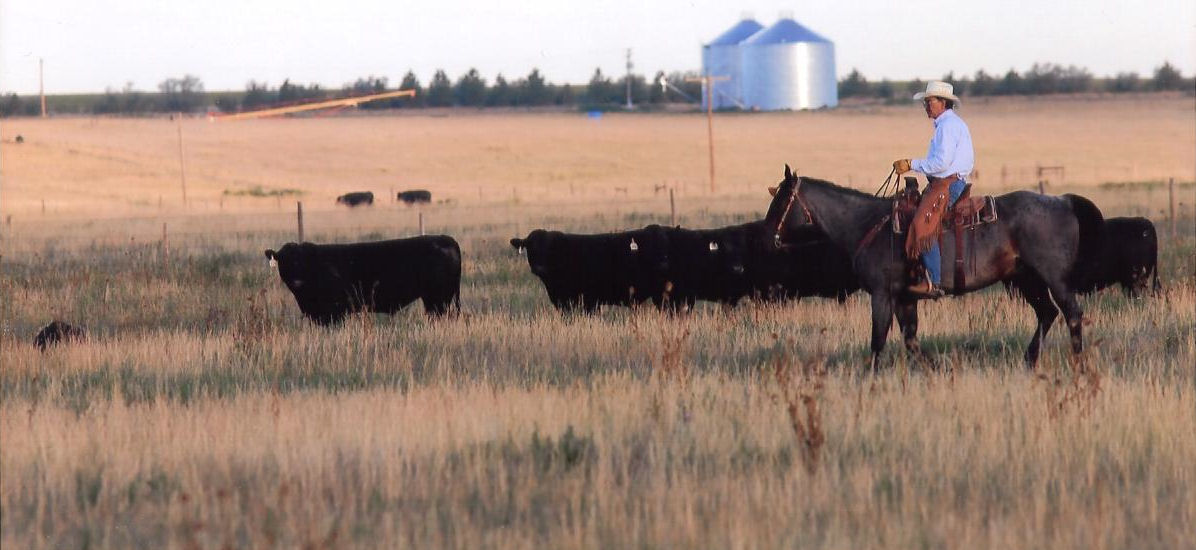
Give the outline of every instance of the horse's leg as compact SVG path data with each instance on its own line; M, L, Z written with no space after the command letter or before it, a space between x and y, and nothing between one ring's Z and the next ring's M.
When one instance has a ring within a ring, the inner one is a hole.
M1083 350L1083 339L1082 335L1083 325L1083 312L1075 294L1068 289L1061 289L1057 291L1052 289L1052 294L1055 298L1055 300L1063 314L1069 329L1072 350L1074 354L1080 354Z
M880 356L884 348L889 330L890 330L893 318L893 300L887 293L875 292L872 295L872 333L871 348L872 352L871 365L873 372L876 372L879 366Z
M1058 314L1058 309L1052 301L1046 284L1035 276L1023 276L1017 278L1015 285L1025 299L1032 307L1036 315L1038 323L1035 333L1025 353L1024 359L1027 367L1032 369L1036 366L1039 355L1041 341L1045 338Z
M912 299L902 298L897 300L895 311L897 322L901 330L905 347L911 354L920 355L921 352L920 345L917 339L918 319L917 301Z

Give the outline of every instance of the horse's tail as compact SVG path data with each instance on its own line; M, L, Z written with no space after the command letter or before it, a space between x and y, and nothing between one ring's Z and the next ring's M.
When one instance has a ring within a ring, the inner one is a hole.
M1083 289L1091 286L1095 279L1101 276L1105 229L1103 216L1100 210L1088 199L1078 195L1070 194L1063 195L1070 203L1079 225L1079 238L1077 258L1070 273L1069 282L1073 289Z

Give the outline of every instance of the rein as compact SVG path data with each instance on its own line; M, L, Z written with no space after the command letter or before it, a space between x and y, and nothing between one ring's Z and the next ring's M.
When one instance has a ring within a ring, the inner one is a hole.
M774 232L774 246L778 249L782 247L781 234L784 227L785 221L795 201L801 206L808 220L812 224L816 223L804 199L800 198L798 193L801 183L801 178L798 177L784 210L781 215Z

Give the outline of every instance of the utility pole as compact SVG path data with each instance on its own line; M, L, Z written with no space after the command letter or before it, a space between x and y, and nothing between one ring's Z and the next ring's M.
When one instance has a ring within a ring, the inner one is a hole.
M47 117L47 112L45 95L44 90L44 59L39 57L39 91L40 97L41 117L43 118Z
M632 100L632 72L633 64L631 60L631 53L632 51L629 47L626 51L626 104L625 106L627 110L631 110L634 108Z
M712 104L713 94L712 90L714 82L729 80L728 76L712 76L708 74L698 78L688 78L687 81L702 81L706 98L706 108L708 132L709 166L710 190L713 194L715 190L715 172L714 149L712 123Z

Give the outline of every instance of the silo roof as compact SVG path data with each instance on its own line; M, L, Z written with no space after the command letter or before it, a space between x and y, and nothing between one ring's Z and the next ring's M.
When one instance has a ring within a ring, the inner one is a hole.
M793 20L788 18L779 20L767 29L758 32L745 42L745 45L764 45L803 42L818 42L829 43L829 40L817 34Z
M744 19L706 45L709 46L722 46L735 45L752 36L765 27L752 19Z

